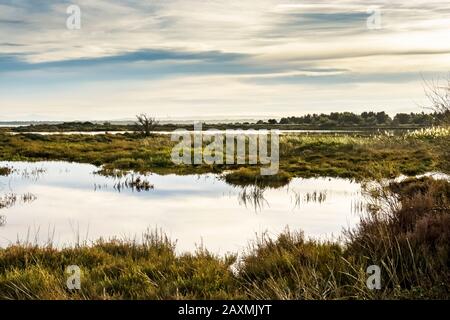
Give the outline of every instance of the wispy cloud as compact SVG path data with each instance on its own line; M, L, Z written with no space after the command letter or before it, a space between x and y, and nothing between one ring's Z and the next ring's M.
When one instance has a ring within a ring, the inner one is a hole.
M2 111L10 117L25 117L29 114L40 114L60 118L74 117L81 112L87 117L98 118L106 112L120 117L143 111L174 114L191 110L194 115L199 105L207 107L210 114L298 114L318 109L329 111L344 108L359 110L371 107L392 110L411 110L417 107L414 101L421 98L420 77L449 71L450 47L450 3L424 0L400 1L349 1L257 0L242 1L166 0L143 1L133 0L77 0L82 12L82 30L69 30L65 27L67 6L73 1L27 0L0 0L0 92ZM366 27L372 6L381 10L381 30L372 30ZM120 91L120 97L111 100L109 87ZM378 98L373 92L384 92ZM405 93L405 98L398 97L398 93Z

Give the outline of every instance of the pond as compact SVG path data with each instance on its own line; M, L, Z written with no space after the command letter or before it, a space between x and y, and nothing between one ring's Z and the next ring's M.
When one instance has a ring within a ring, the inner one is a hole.
M50 242L59 247L94 241L100 238L140 239L147 230L162 230L173 240L177 240L177 251L192 251L201 245L214 253L241 252L247 248L249 243L264 232L273 237L288 228L292 230L304 230L305 236L320 239L328 239L339 236L344 228L355 226L365 206L360 184L346 179L328 178L294 179L286 186L276 189L272 188L238 187L227 184L221 176L213 174L180 176L151 174L137 178L135 174L122 177L106 177L94 173L100 169L92 165L61 162L0 162L0 166L9 166L15 169L9 176L0 176L0 197L6 200L9 195L10 203L0 210L0 246L4 247L17 241L45 244ZM149 182L144 188L132 183L138 180Z
M42 131L36 132L30 131L28 132L8 132L13 135L24 134L52 135L101 135L106 133L113 135L124 134L128 133L130 134L135 132L131 131L65 131L58 131L50 132ZM322 130L318 129L314 130L298 130L294 129L290 130L284 129L278 129L278 133L282 135L289 134L300 134L304 133L317 134L340 134L347 133L345 134L355 133L372 132L374 131L347 130ZM227 134L227 130L220 130L210 129L208 130L200 130L196 131L190 130L185 130L191 133L201 133L204 135ZM234 134L260 134L262 130L266 132L271 131L268 129L255 130L251 129L245 130L233 129L228 131L230 131ZM175 132L174 131L151 131L152 134L167 135L171 135Z

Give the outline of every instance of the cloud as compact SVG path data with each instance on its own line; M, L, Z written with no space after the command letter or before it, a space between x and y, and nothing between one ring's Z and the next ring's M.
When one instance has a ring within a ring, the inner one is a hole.
M99 57L68 59L58 61L40 62L30 62L25 59L25 54L20 57L13 55L0 55L0 72L44 69L61 68L83 68L98 67L104 65L119 64L123 64L141 62L168 61L188 61L219 62L224 63L239 59L245 55L240 54L224 53L216 51L206 52L184 52L172 50L153 50L145 49L136 51Z
M4 19L0 19L0 24L26 24L27 22L23 20L18 20Z
M0 0L0 93L3 111L17 114L38 113L64 117L78 108L94 118L101 111L127 115L150 103L157 112L195 110L198 105L207 106L210 113L274 113L292 110L302 114L308 105L333 105L328 101L324 103L322 91L332 92L338 108L347 103L356 109L365 95L372 100L372 105L381 104L388 108L408 108L406 100L400 99L394 90L377 91L386 84L407 96L419 97L421 77L448 71L450 58L450 3L420 0L405 1L358 1L250 0L246 1L198 0L78 0L82 15L82 30L66 30L66 8L73 1L27 0ZM368 8L374 5L381 9L382 30L367 29ZM123 89L122 98L113 99L103 96L111 93L109 88ZM358 88L361 99L356 101L350 88ZM375 98L374 91L383 92L383 97ZM306 89L317 94L306 94ZM297 108L300 99L303 108ZM102 108L94 107L97 102Z
M25 46L24 44L14 43L2 42L4 43L0 43L0 46L9 47L20 47Z

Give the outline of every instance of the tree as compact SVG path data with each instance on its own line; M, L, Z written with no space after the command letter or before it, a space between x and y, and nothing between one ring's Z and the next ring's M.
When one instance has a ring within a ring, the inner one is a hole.
M411 116L409 114L405 113L397 113L394 118L394 122L397 124L409 124L411 120Z
M377 123L380 124L389 124L389 123L391 120L389 116L383 110L382 112L378 112L376 115Z
M425 82L425 93L427 97L431 104L431 108L434 112L435 118L437 122L445 126L450 126L450 73L449 75L442 85L442 81L434 80L430 82ZM450 148L448 148L448 138L444 138L446 139L436 140L435 145L442 153L441 157L444 164L447 168L450 164Z
M424 81L425 83L425 93L427 97L431 104L429 108L435 112L440 120L445 124L450 125L450 76L445 80L433 80L429 82Z
M139 131L143 133L146 137L149 137L156 127L159 123L154 117L151 117L146 114L139 114L141 115L136 115L137 121L136 126L140 127L139 128Z

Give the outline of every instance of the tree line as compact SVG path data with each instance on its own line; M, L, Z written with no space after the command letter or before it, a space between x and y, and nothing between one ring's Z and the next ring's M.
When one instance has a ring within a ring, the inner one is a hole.
M436 125L442 122L447 115L438 112L430 113L420 112L422 113L399 113L392 117L383 111L379 112L374 112L371 111L358 114L351 112L334 112L327 114L309 114L301 116L296 116L284 117L279 120L274 119L270 119L266 121L260 120L256 123L261 124L285 124L326 127L351 126L371 127L376 126L396 126L400 125L423 126L429 126Z

